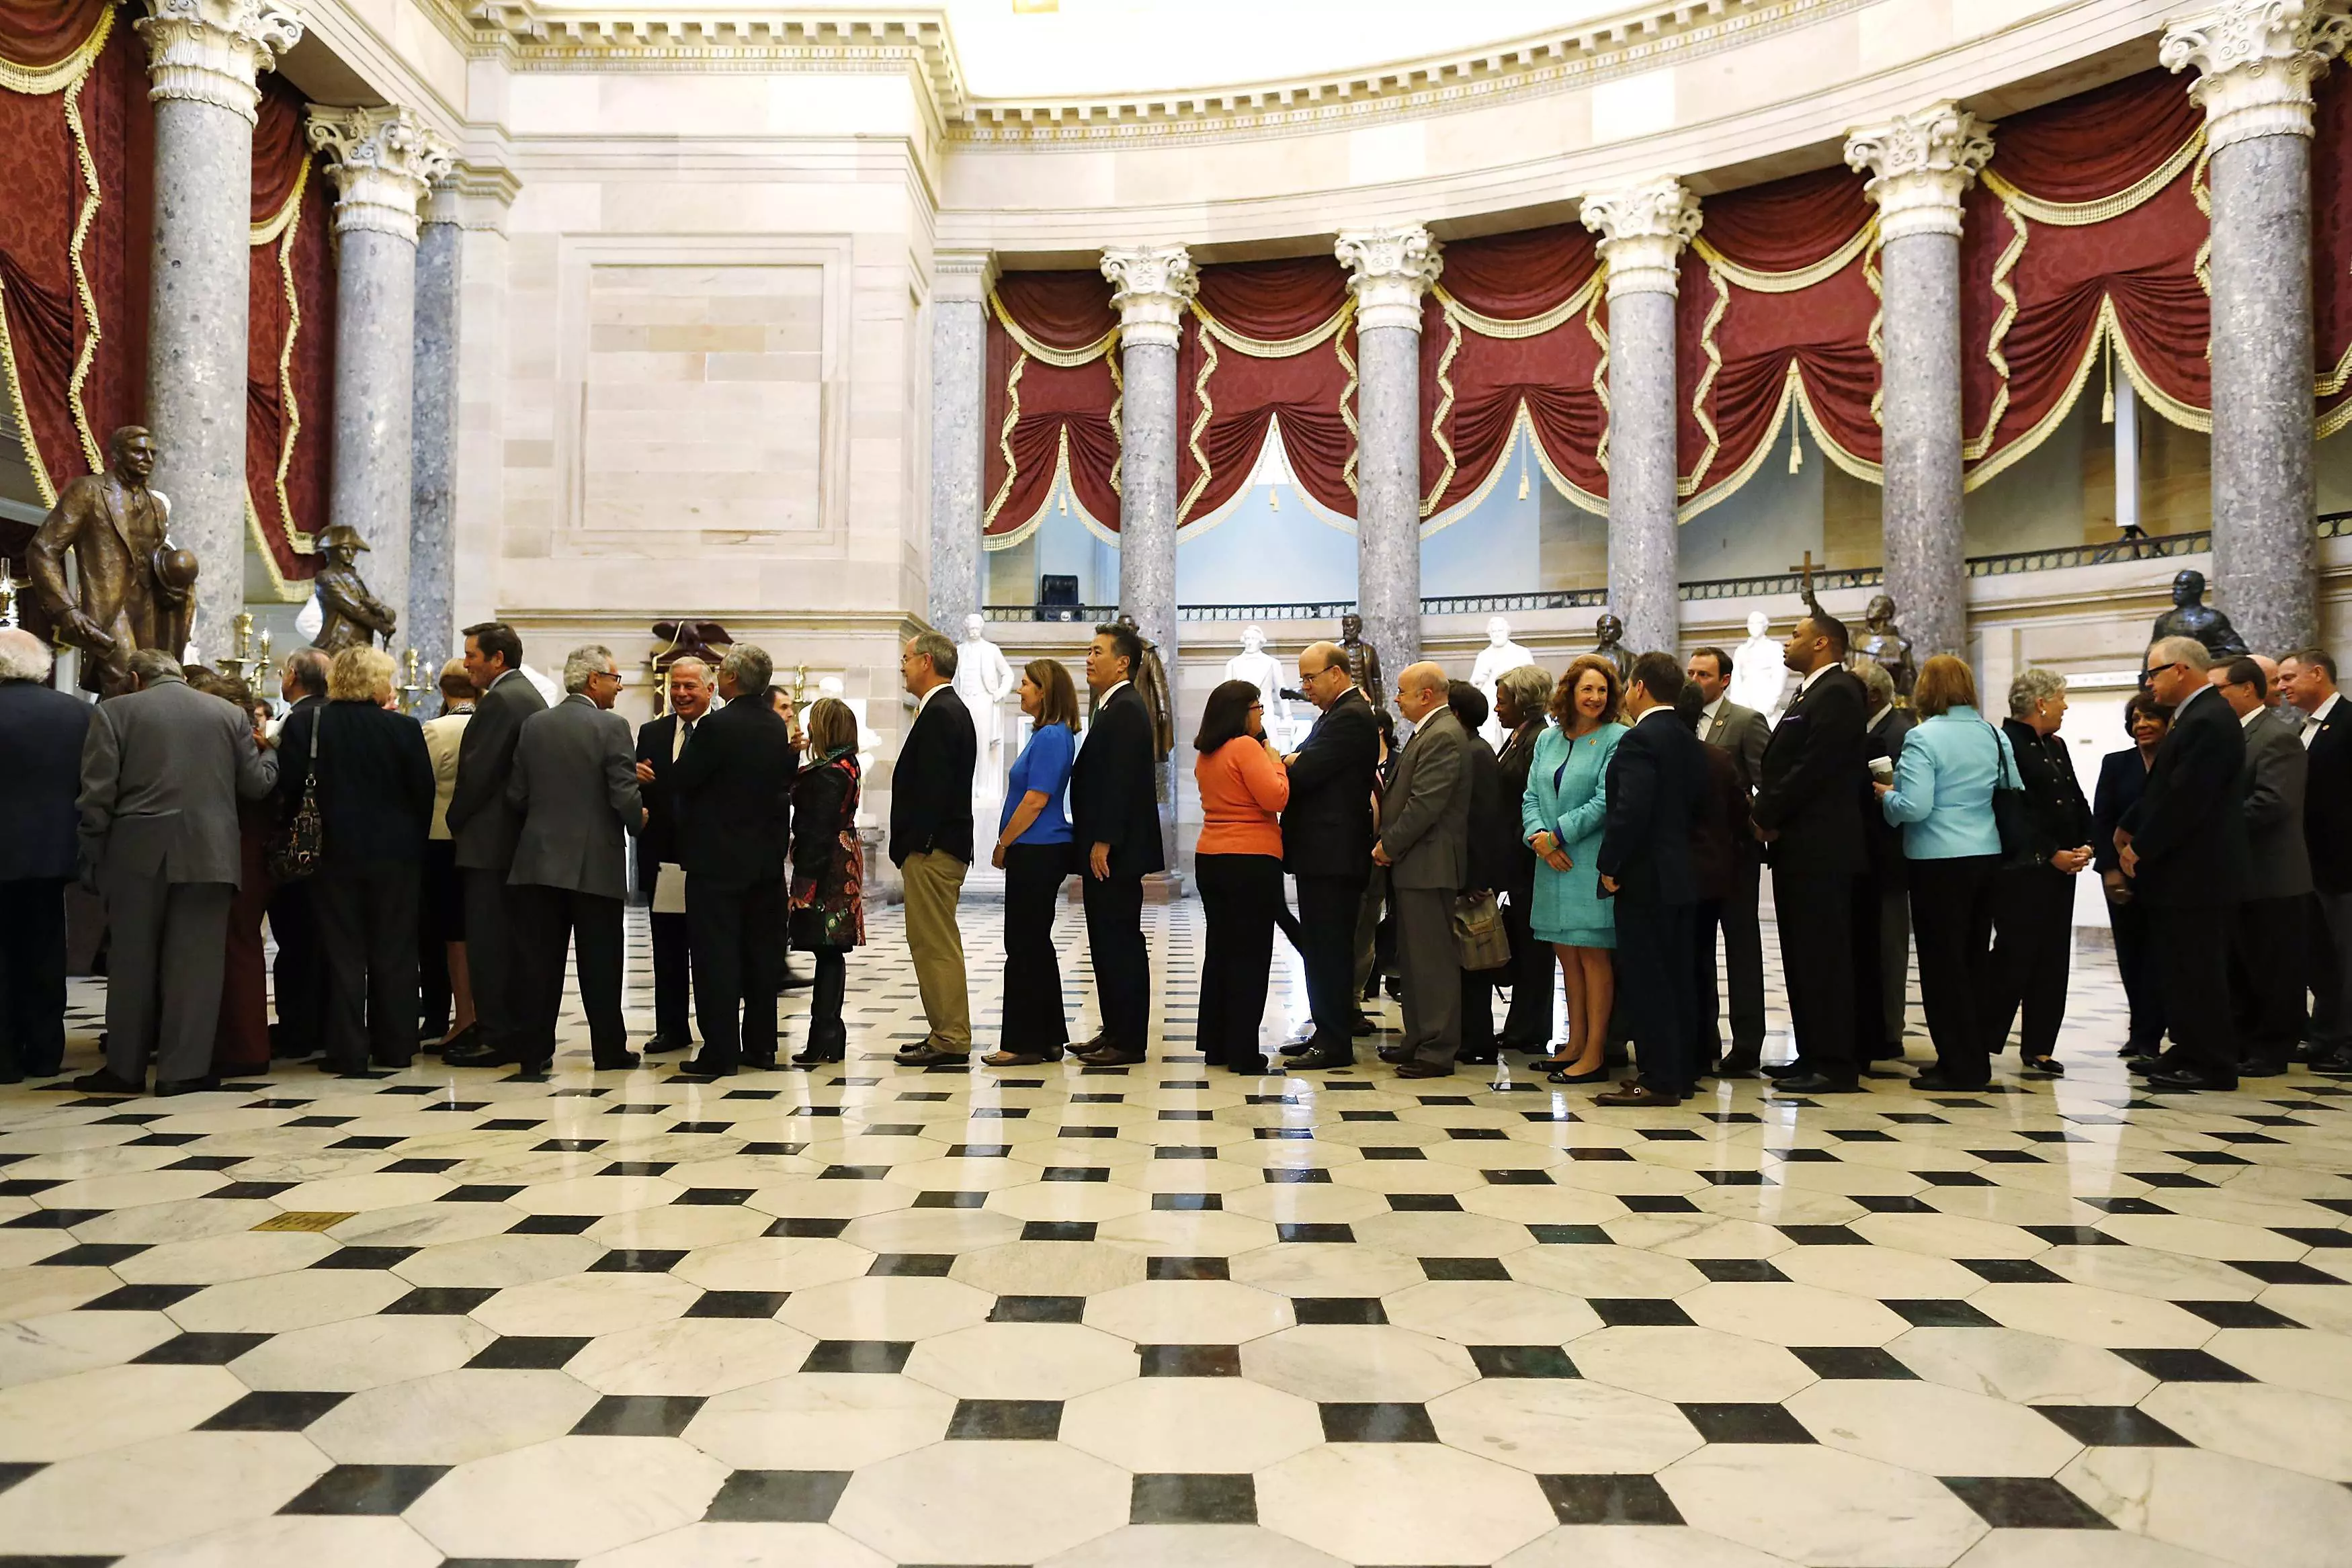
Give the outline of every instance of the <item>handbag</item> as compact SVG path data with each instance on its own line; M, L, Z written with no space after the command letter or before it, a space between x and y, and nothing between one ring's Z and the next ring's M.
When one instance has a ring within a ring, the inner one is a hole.
M305 880L317 871L323 856L323 817L318 800L318 775L316 769L322 715L314 711L306 772L299 800L292 815L272 831L267 848L267 864L273 880L281 884Z
M1507 967L1511 957L1509 936L1494 893L1485 891L1467 891L1457 895L1450 920L1460 968L1469 971L1483 971Z
M790 911L789 933L792 947L803 951L857 946L857 911L847 907L830 909L813 904Z
M1996 759L1996 779L1991 799L1992 811L1999 839L2003 870L2037 863L2026 793L2012 769L2009 753L2002 745L1999 731L1988 723L1985 727L1994 738Z

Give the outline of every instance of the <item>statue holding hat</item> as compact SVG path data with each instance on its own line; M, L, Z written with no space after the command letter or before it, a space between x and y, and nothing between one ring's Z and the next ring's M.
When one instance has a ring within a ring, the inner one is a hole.
M357 554L371 549L353 527L337 523L325 529L318 540L325 559L313 582L323 622L313 645L332 653L348 647L371 645L379 635L389 648L397 628L397 612L370 593L356 567Z
M110 435L108 472L77 478L65 485L26 549L31 589L61 643L83 651L79 685L104 697L127 689L131 654L143 649L161 649L177 657L188 643L198 564L193 554L173 546L168 537L169 500L147 486L158 455L151 433L142 426L123 426ZM70 555L76 570L77 590L69 591L66 563Z

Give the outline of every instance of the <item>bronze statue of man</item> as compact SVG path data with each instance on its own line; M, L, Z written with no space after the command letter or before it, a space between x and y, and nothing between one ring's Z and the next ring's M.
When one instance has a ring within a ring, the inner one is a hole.
M58 641L83 651L79 685L105 697L128 689L130 655L142 649L159 649L179 658L189 638L197 561L169 543L169 499L147 486L157 458L154 442L145 427L123 426L110 435L108 472L75 478L65 486L26 549L32 591L54 624ZM78 570L79 594L69 593L64 562L70 552Z
M1618 671L1621 683L1631 679L1633 659L1630 652L1622 645L1624 630L1621 618L1604 611L1596 620L1596 633L1598 641L1592 655L1610 660Z
M1896 608L1891 597L1883 593L1872 597L1865 610L1865 629L1853 652L1874 660L1886 670L1899 696L1907 702L1916 680L1916 665L1911 643L1895 623Z
M396 612L370 593L356 567L357 553L371 549L354 528L344 524L334 524L322 532L319 541L326 560L316 574L314 588L322 616L321 627L313 645L332 654L348 647L371 645L378 635L390 648L398 624Z
M1342 616L1340 645L1345 655L1350 681L1365 695L1376 712L1384 711L1388 705L1388 695L1382 681L1382 671L1377 648L1363 639L1361 615L1350 613Z
M2150 644L2171 635L2197 638L2216 658L2244 657L2250 650L2225 613L2202 603L2207 583L2202 572L2186 569L2176 575L2172 591L2174 608L2158 617L2151 632Z
M1137 633L1144 657L1132 674L1132 681L1152 716L1155 757L1164 762L1173 751L1175 737L1170 689L1164 664L1156 643L1142 635L1132 615L1123 613L1118 617L1118 623Z

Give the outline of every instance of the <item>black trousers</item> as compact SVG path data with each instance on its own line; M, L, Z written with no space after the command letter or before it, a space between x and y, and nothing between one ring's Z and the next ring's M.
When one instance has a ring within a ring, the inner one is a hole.
M1759 1053L1766 1027L1760 916L1761 863L1754 855L1736 847L1732 887L1703 936L1708 952L1709 991L1714 991L1714 928L1721 931L1731 1051L1752 1059ZM1700 1049L1715 1056L1725 1054L1722 1038L1710 1010L1705 1019Z
M60 1069L65 1043L64 1017L68 994L64 894L66 879L0 880L0 1078L56 1075Z
M503 869L462 868L469 977L474 997L481 1046L502 1051L523 1044L526 993L519 946L519 914Z
M1005 850L1004 938L1005 956L1000 1044L1007 1051L1046 1055L1061 1051L1068 1042L1066 1017L1054 928L1062 888L1074 862L1071 844L1014 844Z
M841 947L820 947L812 950L814 967L811 1019L808 1042L811 1050L845 1049L846 1032L843 1011L845 997L845 959L848 949Z
M1205 917L1205 955L1202 971L1196 1039L1202 1054L1210 1065L1236 1065L1264 1059L1258 1036L1267 993L1276 908L1285 903L1281 862L1272 855L1199 854L1194 862Z
M687 889L696 1013L703 1040L701 1057L713 1066L774 1065L778 1031L778 1003L785 904L781 878L761 878L749 885L727 886L708 876L691 875Z
M649 914L656 1037L683 1043L690 1039L690 951L689 917L684 914Z
M1857 1075L1855 1024L1858 1015L1853 937L1854 912L1868 879L1855 875L1821 874L1801 867L1774 867L1776 916L1784 964L1784 978L1798 1054L1808 1068L1833 1080L1851 1082Z
M272 1055L280 1059L302 1059L324 1049L327 1029L327 962L315 893L316 874L310 880L280 885L271 894L268 907L268 924L278 949L273 966L273 988L277 1022L272 1040Z
M2246 1064L2283 1071L2301 1036L2309 907L2306 894L2288 897L2243 901L2237 905L2231 933L2229 967L2232 1018L2242 1059Z
M1636 1052L1641 1084L1657 1093L1685 1097L1694 1092L1700 1068L1696 1000L1688 980L1696 927L1696 906L1688 904L1656 904L1615 898L1617 1011L1622 1015Z
M1993 965L1991 948L2000 872L1998 855L1913 860L1908 864L1911 927L1917 955L1923 1009L1936 1052L1938 1072L1958 1085L1973 1087L1990 1082L1988 1048L1992 1040L1987 1010Z
M2215 932L2230 930L2235 910L2228 902L2200 904L2149 904L2147 908L2148 929L2175 1061L2226 1082L2234 1082L2239 1062L2231 1020L2226 946L2214 939Z
M1512 961L1506 974L1510 988L1510 1001L1500 1039L1503 1045L1532 1051L1549 1051L1554 1017L1553 985L1558 969L1556 956L1549 945L1536 940L1531 928L1532 883L1513 887L1503 908L1506 931L1511 945Z
M1118 875L1099 880L1089 873L1083 875L1083 901L1104 1037L1127 1051L1144 1051L1148 1043L1150 988L1148 946L1140 927L1142 892L1140 877Z
M2160 979L2155 967L2156 949L2150 936L2146 905L2135 899L2118 903L2110 898L2108 907L2119 975L2128 1004L2128 1043L2152 1054L2159 1050L2166 1030Z
M1460 1058L1486 1058L1498 1051L1493 1019L1493 999L1496 982L1511 974L1508 966L1481 972L1466 969L1460 970Z
M1302 959L1315 1039L1320 1045L1344 1052L1351 1052L1353 1024L1360 1012L1355 992L1356 937L1370 871L1363 876L1300 876L1297 879Z
M1994 883L1995 934L1990 987L1982 1018L1987 1051L2002 1050L2021 1008L2021 1054L2031 1061L2053 1052L2065 1015L2073 940L2074 878L2046 866L2019 867L1999 873Z
M419 868L415 862L340 866L329 861L310 879L312 904L322 930L326 974L326 1030L323 1043L328 1066L341 1071L361 1071L371 1062L390 1068L408 1065L416 1045L417 956Z
M1874 1061L1887 1054L1884 1039L1884 997L1881 924L1884 893L1876 876L1866 873L1854 879L1850 931L1852 946L1853 1032L1858 1062Z
M626 1050L626 1031L621 1003L625 961L622 899L543 885L521 884L511 889L520 919L519 951L524 988L524 1032L533 1061L549 1061L555 1052L567 958L576 950L577 982L596 1061L611 1060Z
M2308 916L2312 921L2306 942L2308 983L2313 998L2305 1038L2315 1050L2338 1055L2352 1051L2352 999L2347 999L2347 990L2352 990L2352 893L2320 892L2310 894Z
M436 1040L446 1037L452 1022L455 1001L447 949L450 943L463 941L462 888L455 863L453 840L428 840L420 870L418 938L421 1029ZM457 907L455 918L450 917L451 905Z

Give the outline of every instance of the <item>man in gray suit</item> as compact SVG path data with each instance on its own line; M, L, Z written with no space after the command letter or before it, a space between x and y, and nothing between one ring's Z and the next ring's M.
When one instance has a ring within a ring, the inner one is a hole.
M445 1052L443 1061L452 1066L527 1065L539 1046L523 1036L524 986L514 934L518 915L508 890L521 815L509 801L508 789L522 723L548 705L521 670L523 646L511 628L499 622L466 627L463 662L480 697L461 739L457 776L446 816L464 887L467 956L480 1038L473 1044Z
M2248 849L2244 895L2236 906L2230 932L2230 980L2231 1012L2238 1038L2241 1076L2265 1077L2284 1073L2302 1030L2302 978L2305 971L2307 906L2314 884L2304 831L2308 759L2296 723L2265 705L2269 681L2256 658L2239 657L2213 666L2208 676L2242 724L2246 754L2242 774Z
M1473 781L1465 731L1449 708L1449 677L1434 662L1408 666L1398 677L1397 707L1415 727L1380 804L1381 832L1371 854L1375 864L1389 869L1403 987L1404 1040L1381 1051L1381 1058L1397 1065L1400 1077L1417 1079L1449 1075L1461 1043L1460 965L1451 929L1454 902L1468 880L1469 813Z
M635 1068L621 1010L626 838L644 825L632 734L625 721L610 711L623 682L610 649L593 644L575 650L565 659L563 702L524 719L506 797L521 820L509 884L516 904L526 1070L544 1071L554 1052L566 957L576 942L578 984L597 1070Z
M224 975L227 915L240 881L239 798L257 800L271 793L278 759L258 746L248 714L186 685L178 662L160 650L140 650L129 660L130 690L101 704L92 718L82 753L78 844L83 881L105 900L110 934L106 1070L75 1080L75 1088L97 1093L142 1093L151 1054L156 1062L156 1093L169 1096L218 1086L210 1065Z
M1702 1001L1700 1054L1718 1076L1753 1076L1758 1071L1766 1027L1759 914L1761 856L1759 847L1751 839L1735 842L1732 891L1721 903L1719 919L1727 976L1731 1046L1724 1051L1713 1008ZM1726 651L1710 645L1692 652L1685 672L1703 698L1696 731L1700 739L1730 754L1742 786L1752 795L1760 778L1761 759L1771 731L1764 716L1727 698L1733 663ZM1697 933L1712 953L1714 930Z

